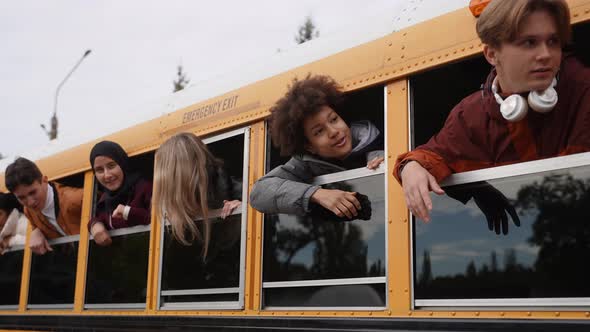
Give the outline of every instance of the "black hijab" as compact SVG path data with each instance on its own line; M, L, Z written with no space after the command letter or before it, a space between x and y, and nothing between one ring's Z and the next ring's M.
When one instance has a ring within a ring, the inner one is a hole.
M97 211L104 210L110 212L119 204L125 205L132 196L134 192L134 187L140 178L140 174L136 172L131 172L129 164L129 158L127 154L119 144L109 141L101 141L92 148L90 155L90 163L94 173L94 162L96 157L103 156L113 159L119 166L122 170L124 177L121 187L114 191L110 191L99 183L98 184L100 188L104 191L104 195L97 205Z

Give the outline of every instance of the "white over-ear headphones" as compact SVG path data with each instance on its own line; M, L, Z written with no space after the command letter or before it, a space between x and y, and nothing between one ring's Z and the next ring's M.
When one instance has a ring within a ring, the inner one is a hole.
M509 95L506 99L502 99L498 93L498 86L497 77L495 77L493 81L491 89L496 101L500 106L500 111L503 117L510 122L515 122L524 118L528 112L528 108L529 105L535 112L545 113L551 111L557 103L558 99L557 93L554 88L557 83L556 79L554 78L550 86L545 90L540 92L536 91L530 91L528 95L528 105L524 98L518 94Z

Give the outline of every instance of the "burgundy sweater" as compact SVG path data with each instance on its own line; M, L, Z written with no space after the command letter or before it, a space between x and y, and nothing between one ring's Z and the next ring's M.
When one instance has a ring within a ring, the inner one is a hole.
M129 227L137 225L145 225L150 224L151 213L150 209L152 193L152 182L142 179L135 184L133 190L133 194L125 205L130 206L130 210L128 215L128 219L118 218L111 217L112 211L108 212L104 210L99 212L92 218L88 224L89 231L96 222L101 222L108 230ZM99 202L104 201L104 193L99 200ZM116 207L116 206L112 207L113 211Z

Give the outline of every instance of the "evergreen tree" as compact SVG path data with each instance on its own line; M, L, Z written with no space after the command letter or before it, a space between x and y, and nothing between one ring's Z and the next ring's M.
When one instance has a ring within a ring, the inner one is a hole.
M432 281L432 273L431 262L429 252L425 250L423 256L422 269L421 273L419 277L419 284L423 286L424 286Z
M498 270L497 255L495 251L492 251L491 256L491 270L492 272L496 272Z
M298 31L298 35L295 36L295 41L299 44L301 44L313 39L319 37L319 29L318 31L310 16L307 16L304 23L299 27Z
M466 277L469 278L474 278L477 276L477 272L474 261L472 259L468 265L466 269Z
M183 72L183 68L182 65L178 65L177 70L177 76L176 80L173 81L173 85L174 87L173 92L176 92L184 89L190 82L190 80L185 76L187 75Z

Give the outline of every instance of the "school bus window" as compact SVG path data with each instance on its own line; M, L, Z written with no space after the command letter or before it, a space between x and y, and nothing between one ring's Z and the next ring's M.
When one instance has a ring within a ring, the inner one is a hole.
M514 207L518 222L508 213L506 225L508 232L504 235L491 232L485 215L471 199L466 205L448 196L433 196L433 220L429 223L415 222L414 227L415 245L414 260L415 268L414 285L416 306L449 305L448 299L453 299L453 305L504 305L517 303L523 305L589 305L590 288L584 277L590 271L584 259L590 256L589 228L586 222L590 200L590 153L584 155L560 157L556 160L542 160L499 168L492 176L483 172L475 172L468 178L451 178L446 190L454 196L468 197L483 192L501 199ZM483 302L474 302L478 299L487 299ZM494 302L488 299L502 299Z
M60 212L57 217L67 219L66 222L58 220L61 230L65 234L57 234L54 228L43 227L36 228L47 236L47 249L42 253L33 253L31 260L31 265L27 309L50 309L69 308L73 307L79 239L80 214L82 201L83 174L76 174L50 182L53 193L56 196Z
M246 167L249 141L249 128L237 130L204 140L207 149L216 160L217 167L207 167L208 179L208 226L203 222L202 218L197 218L196 225L200 232L205 232L205 227L209 227L210 237L207 243L198 238L184 244L172 235L171 223L167 221L162 233L163 249L161 253L159 307L165 310L187 308L243 308L244 285L246 202L242 200L246 196L247 171ZM191 165L188 167L198 167L198 165ZM193 136L191 140L199 140Z
M460 61L454 64L448 65L413 76L410 80L411 106L412 149L425 143L442 128L448 115L454 106L466 96L478 90L490 71L490 66L482 55L474 58Z
M85 309L106 308L145 308L146 296L150 227L150 214L151 192L153 175L154 151L129 158L125 152L113 142L102 142L97 144L91 153L95 178L93 214L88 226L92 235L89 242L85 302ZM117 206L130 206L127 218L116 213ZM96 223L100 223L105 232L96 231Z
M23 257L23 250L25 242L28 220L23 212L23 207L12 193L0 193L0 292L3 296L0 300L0 310L16 309L19 301Z
M23 245L19 245L6 249L0 257L0 294L3 294L0 298L0 310L7 309L16 309L18 305L20 291L24 248Z
M587 152L581 155L526 162L516 162L512 165L487 170L483 169L450 176L442 185L446 195L431 195L433 208L430 223L413 221L414 253L414 303L416 307L475 306L561 306L588 305L588 290L577 276L585 272L578 259L583 254L588 241L577 235L587 233L580 221L586 213L582 207L586 202L589 158ZM425 143L440 130L448 113L461 99L479 89L479 85L486 83L488 87L482 91L482 100L488 91L490 80L485 81L491 67L481 56L417 75L411 79L412 148ZM580 37L588 32L588 23L574 28L575 44L571 48L587 59L587 46L580 44ZM562 65L572 66L572 57L565 56ZM442 85L452 79L453 85Z
M264 305L268 307L277 306L317 306L340 307L362 306L381 307L385 306L384 284L385 280L385 215L384 178L383 173L375 175L359 174L354 171L340 173L346 180L324 183L323 188L358 192L367 196L362 201L363 209L359 211L359 219L354 221L344 221L323 210L314 211L306 216L299 216L283 214L271 214L266 216L265 224L264 268L263 273Z
M361 208L353 213L339 215L315 202L309 203L307 210L295 196L288 204L268 197L266 202L252 202L253 207L265 212L263 274L263 306L268 309L275 307L382 307L386 305L384 288L385 280L385 192L383 166L375 165L375 169L367 169L367 162L383 155L384 119L384 91L382 85L347 94L342 102L334 106L333 111L344 120L351 132L351 150L348 154L354 155L357 147L366 144L362 161L357 163L347 162L348 156L338 163L332 158L322 157L326 150L309 150L304 157L295 157L290 160L280 156L280 150L269 147L267 168L272 170L256 184L251 197L258 196L255 191L274 193L274 178L284 182L283 187L290 181L294 182L291 192L300 191L297 187L314 188L320 186L321 190L352 192ZM281 171L293 168L296 172L298 164L313 163L332 166L315 168L310 164L311 174L302 174L296 179ZM312 81L315 89L330 91L329 86ZM280 111L282 106L279 101L275 107ZM291 92L297 92L293 86ZM301 84L306 86L305 79ZM306 122L312 117L308 115Z

